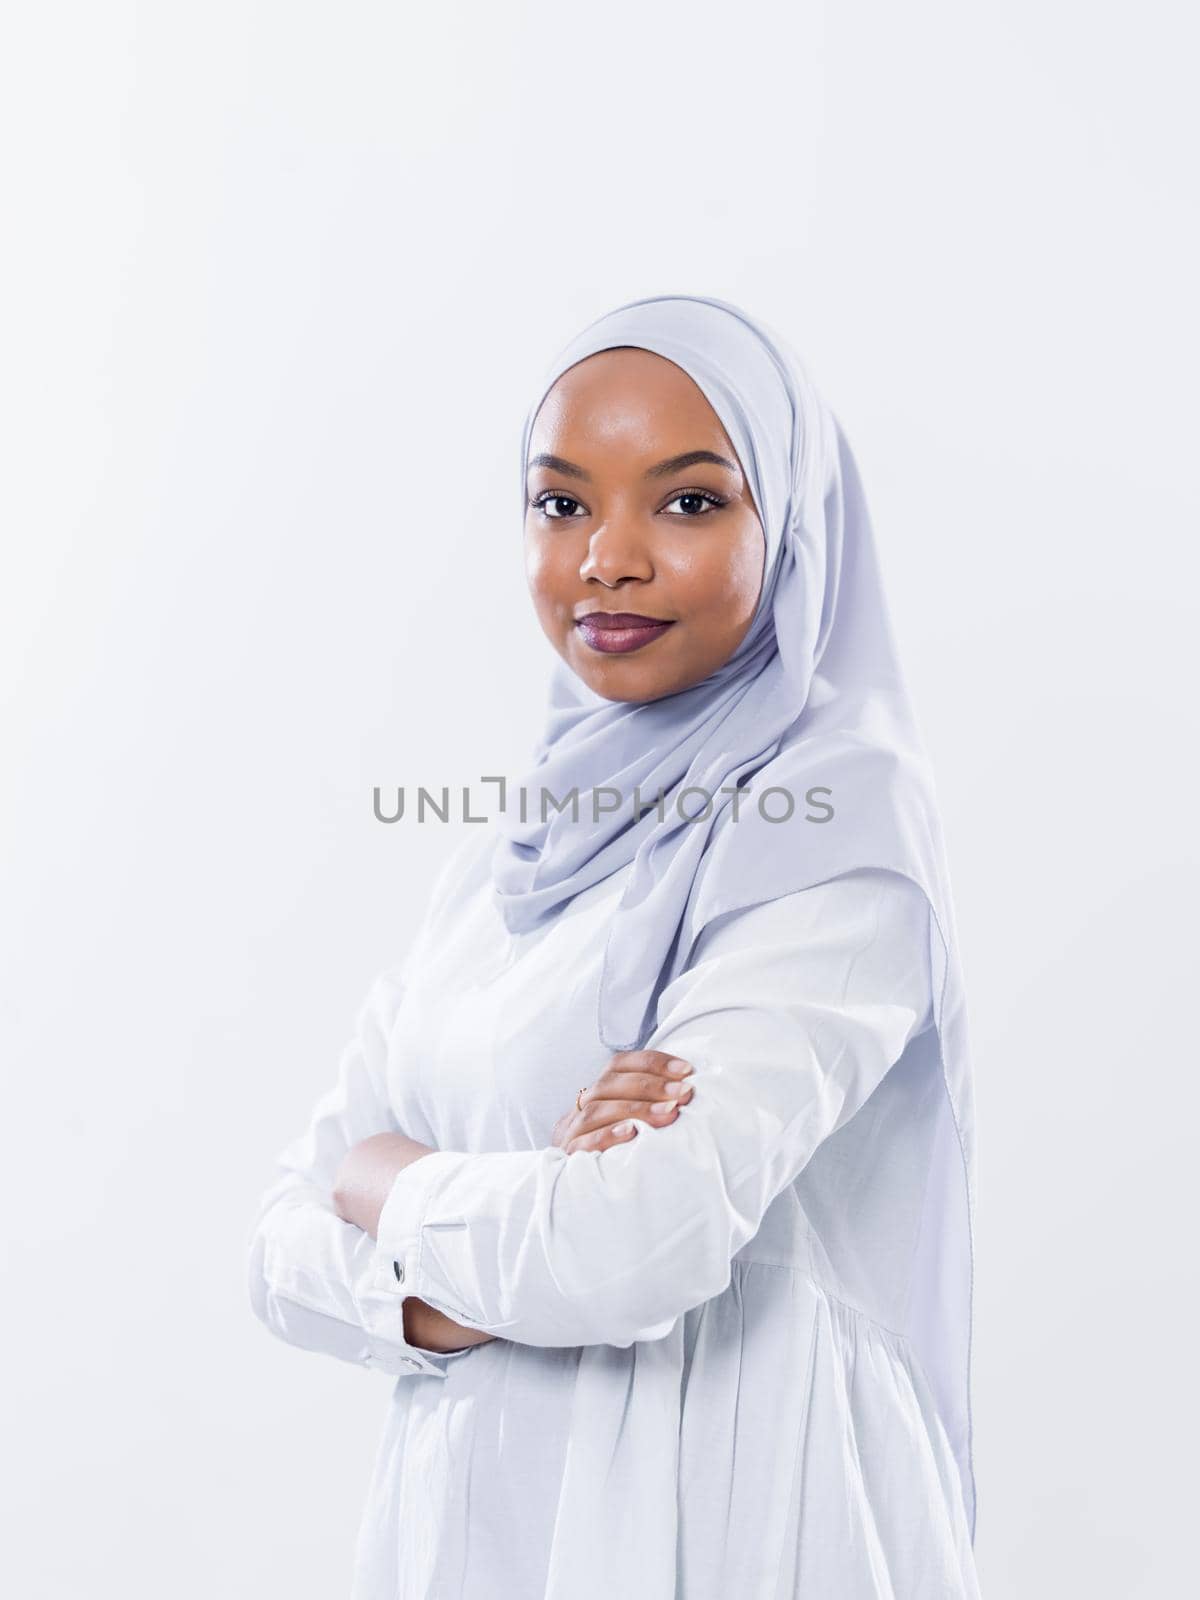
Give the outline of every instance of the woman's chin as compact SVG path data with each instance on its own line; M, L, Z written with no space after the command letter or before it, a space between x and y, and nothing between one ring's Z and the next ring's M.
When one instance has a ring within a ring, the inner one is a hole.
M592 690L604 698L617 702L640 702L658 699L686 685L686 674L681 675L677 665L671 671L660 661L651 661L645 652L655 649L653 643L638 651L605 653L596 651L573 635L563 656L574 673Z
M650 672L630 658L613 657L598 659L593 655L583 662L574 651L568 658L568 664L579 678L593 691L604 698L617 702L638 702L656 699L671 691L667 675L660 672Z

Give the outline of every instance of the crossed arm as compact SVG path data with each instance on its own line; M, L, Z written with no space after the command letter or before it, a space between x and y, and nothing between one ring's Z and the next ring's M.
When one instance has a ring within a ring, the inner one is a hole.
M919 888L897 874L869 870L718 919L703 931L690 966L664 991L648 1048L682 1058L695 1068L695 1099L666 1126L641 1125L637 1135L605 1149L570 1153L560 1148L475 1153L432 1149L404 1136L389 1107L384 1081L389 1031L402 992L398 978L386 974L372 989L332 1090L321 1100L305 1135L286 1151L250 1234L250 1287L254 1311L273 1333L293 1344L396 1373L441 1375L473 1347L420 1346L429 1328L406 1324L406 1304L418 1300L450 1321L456 1340L499 1336L536 1346L619 1345L665 1336L680 1315L727 1287L733 1254L756 1233L770 1202L798 1175L819 1145L857 1111L929 1017L929 909ZM358 1177L341 1173L351 1147L383 1134L359 1213ZM356 1220L339 1213L336 1193Z
M618 1052L598 1079L586 1088L555 1126L551 1144L567 1152L598 1152L635 1135L641 1123L666 1127L690 1100L693 1092L690 1064L661 1052ZM434 1148L403 1134L387 1132L371 1135L348 1148L334 1180L333 1201L337 1214L375 1239L380 1215L399 1174L414 1161L432 1153ZM412 1295L402 1302L405 1341L432 1350L448 1353L495 1336L466 1327Z

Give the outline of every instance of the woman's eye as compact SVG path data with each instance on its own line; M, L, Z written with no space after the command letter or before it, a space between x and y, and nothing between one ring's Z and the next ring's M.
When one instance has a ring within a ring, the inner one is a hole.
M693 517L707 515L712 510L721 507L725 502L721 498L706 491L684 491L669 502L668 506L684 501L697 504L701 507L707 505L708 509L687 510L676 514L688 517Z
M704 490L682 491L666 504L664 511L677 504L684 505L684 509L672 514L694 519L721 507L726 503L723 498ZM569 520L578 514L583 508L575 498L563 493L545 492L531 502L532 506L553 520Z
M551 506L559 508L564 505L578 509L580 503L569 496L562 494L550 493L535 499L533 503L535 507L552 519L561 520L573 514L572 512L563 512L559 509L551 510Z

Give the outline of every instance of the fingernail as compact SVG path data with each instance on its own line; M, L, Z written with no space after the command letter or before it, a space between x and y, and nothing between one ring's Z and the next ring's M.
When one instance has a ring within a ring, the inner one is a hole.
M623 1135L635 1130L636 1122L627 1120L614 1126L614 1131L616 1134Z
M656 1113L664 1113L676 1109L676 1101L673 1099L652 1104L651 1110Z
M666 1070L669 1075L678 1077L689 1071L690 1069L687 1063L681 1060L675 1059L668 1061Z
M690 1090L694 1082L694 1074L690 1074L689 1076L672 1085L671 1084L672 1093L678 1096L684 1094Z

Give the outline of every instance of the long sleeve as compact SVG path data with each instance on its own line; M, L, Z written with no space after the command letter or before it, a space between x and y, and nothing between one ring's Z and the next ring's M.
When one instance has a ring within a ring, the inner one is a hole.
M374 1277L381 1292L417 1295L459 1321L514 1341L542 1346L618 1345L665 1336L682 1313L722 1292L730 1282L732 1257L757 1231L772 1200L799 1174L821 1143L855 1114L931 1016L928 906L918 886L896 873L865 870L720 918L701 933L688 968L663 991L648 1048L679 1055L696 1071L693 1100L664 1128L642 1122L634 1139L601 1152L564 1153L560 1148L490 1153L433 1152L398 1173L380 1217Z
M278 1156L274 1180L262 1198L248 1240L249 1297L255 1314L272 1333L294 1346L399 1376L424 1374L445 1376L448 1363L472 1347L442 1354L411 1345L403 1337L403 1299L376 1286L374 1241L368 1233L339 1217L332 1202L332 1189L341 1160L352 1145L375 1133L398 1130L385 1093L388 1041L403 989L401 976L390 972L377 977L359 1011L353 1035L341 1055L335 1083L317 1103L306 1131Z

